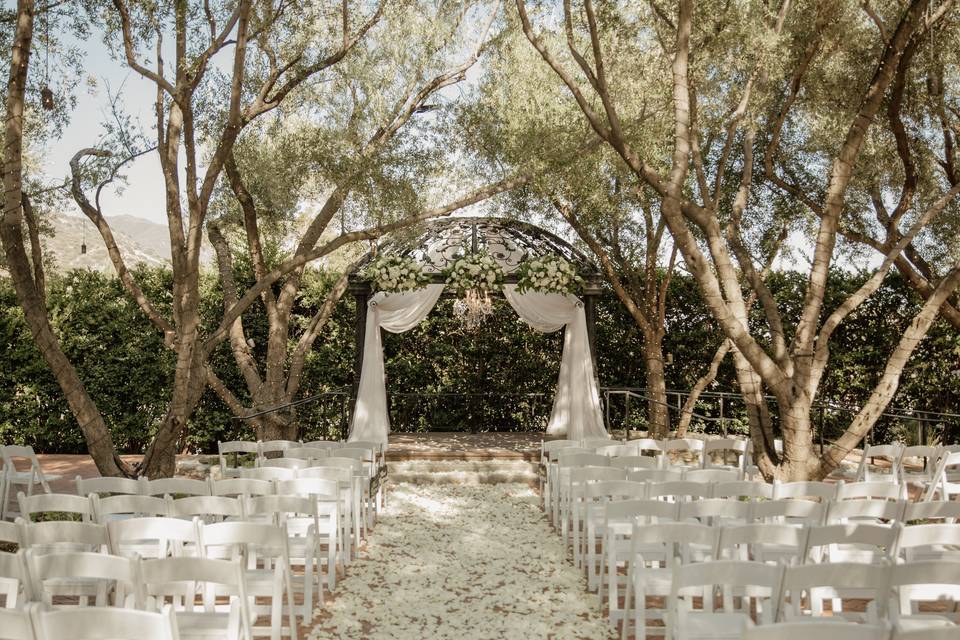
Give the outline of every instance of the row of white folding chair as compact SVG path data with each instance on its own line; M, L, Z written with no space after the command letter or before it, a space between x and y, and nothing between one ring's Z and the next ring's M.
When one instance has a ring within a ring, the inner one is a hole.
M920 445L906 446L900 443L868 445L864 447L858 467L856 478L860 480L882 480L894 482L928 484L933 480L940 458L951 448L931 445ZM882 459L885 463L881 466L875 464L877 458Z
M596 547L595 538L590 537L587 549L588 588L609 591L608 604L612 613L616 610L621 567L630 572L631 562L637 562L639 557L649 558L649 551L642 542L652 534L649 525L679 523L681 531L688 525L707 528L700 533L708 538L699 542L712 557L724 557L735 551L738 559L783 560L794 563L843 562L873 562L881 559L905 561L960 561L960 529L951 524L927 524L908 527L855 523L832 524L819 526L799 526L780 521L755 521L744 524L738 523L738 515L726 502L713 500L674 504L645 500L626 500L606 504L601 531L602 547L599 567L593 552Z
M338 537L342 562L349 563L354 546L352 541L359 543L363 502L362 483L353 480L357 461L348 460L344 467L316 467L297 471L279 468L244 469L244 473L256 477L202 481L180 478L151 481L145 486L151 490L170 489L179 495L198 497L195 515L200 515L199 509L205 504L209 514L233 517L227 506L217 501L203 501L198 498L210 496L267 495L276 493L276 483L302 478L330 480L341 483L342 517L338 523L343 533ZM161 499L149 496L113 495L96 500L93 519L99 521L113 519L119 515L190 515L169 512ZM114 483L118 478L96 478L88 480L78 479L78 490L109 493L120 487ZM71 511L70 502L77 502L75 513L83 513L77 497L49 498L48 503L57 502L57 507L46 510L66 512Z
M959 634L957 613L946 608L937 615L919 613L921 604L960 603L960 562L944 563L930 562L893 565L883 561L877 564L839 563L812 565L788 565L739 560L718 560L692 561L680 554L666 550L666 566L645 569L634 582L635 595L632 615L625 616L621 634L626 638L631 626L636 629L635 638L646 638L651 618L666 623L666 637L684 640L740 637L753 623L770 624L779 619L790 621L823 620L825 600L831 603L830 620L844 619L876 625L889 621L902 628L951 628ZM869 600L864 611L843 610L843 600ZM666 609L657 607L651 596L667 597Z
M105 506L97 512L107 524L94 524L90 522L52 521L32 523L19 519L17 531L7 531L0 536L25 548L37 546L56 549L65 545L70 549L97 551L108 549L117 554L136 553L151 557L163 557L170 554L178 555L195 549L199 543L192 522L202 517L209 522L226 520L271 522L277 524L298 516L303 521L299 531L291 531L291 537L304 536L309 538L314 547L327 549L326 567L327 581L332 590L335 586L337 567L345 563L337 482L319 479L299 479L277 483L278 495L259 495L242 499L219 496L188 497L175 500L141 496L115 496L95 499ZM78 496L66 496L81 501ZM123 514L123 519L111 518ZM318 565L318 575L323 573Z
M168 600L172 600L172 616L178 632L173 637L235 640L252 638L254 619L242 559L179 558L145 559L138 557L126 558L93 554L57 554L58 557L36 557L19 560L37 574L38 584L30 583L29 589L38 589L47 609L52 607L52 597L47 589L52 583L55 592L91 593L87 589L100 590L98 585L114 583L128 594L122 603L125 607L157 612ZM120 637L101 629L99 638L141 638L150 630L130 629ZM88 629L63 629L58 638L76 638ZM109 606L80 609L101 615L109 619ZM268 629L273 640L279 640L281 627ZM225 596L230 597L227 605L216 603ZM202 596L202 607L198 610L195 598Z
M303 466L266 466L254 469L244 469L241 473L241 479L255 479L279 482L286 482L298 479L324 479L337 481L340 485L341 505L343 516L342 528L346 564L351 561L354 548L358 547L368 525L367 513L372 509L370 487L369 481L360 461L346 458L328 458L321 461L303 461ZM274 463L285 459L270 460Z
M724 626L729 633L739 626L740 634L750 625L750 610L764 613L757 622L768 622L779 617L790 622L823 618L823 602L828 599L837 607L842 597L859 598L867 597L871 600L864 614L833 609L830 618L859 619L876 626L888 620L899 628L950 628L957 634L956 618L919 616L915 614L916 603L947 599L957 602L960 598L960 564L921 563L908 565L829 565L777 567L763 564L732 561L720 561L698 564L674 564L669 605L669 622L676 632L672 635L679 640L723 637ZM723 615L716 615L714 593L723 593ZM703 608L695 609L695 598L702 599ZM887 602L891 597L900 601L899 606ZM803 606L803 594L810 603L808 608ZM746 596L738 603L734 596Z
M12 492L17 491L17 487L25 487L27 495L32 495L37 486L45 493L50 493L49 482L61 479L59 475L45 474L32 447L16 445L5 445L0 447L0 461L2 465L0 471L0 520L6 520L9 514L8 503ZM30 470L17 470L17 462L28 465Z
M838 621L819 621L814 629L806 622L790 622L759 626L752 626L744 631L742 640L809 640L811 631L815 630L821 637L831 640L956 640L958 636L957 628L946 626L939 628L923 628L911 630L893 629L888 623L875 624L861 624Z
M241 441L218 442L219 464L222 478L239 477L242 466L238 465L230 466L228 457L230 454L251 456L256 466L266 459L273 459L266 454L277 453L284 457L311 459L318 459L334 455L344 457L357 457L373 464L378 473L382 471L384 463L384 445L380 443L363 441L348 442L326 441L312 441L308 442L279 440L253 442Z
M960 448L943 447L932 476L925 489L923 499L928 501L937 498L944 500L952 500L956 494L960 493Z
M229 557L243 551L253 582L251 596L269 595L267 585L277 588L284 587L288 597L288 611L292 612L293 565L303 566L303 579L296 582L303 596L302 616L309 616L312 610L314 583L319 582L319 602L323 603L323 577L326 572L328 588L335 588L336 562L332 552L337 541L329 535L336 527L323 527L313 497L267 496L248 499L252 516L262 518L255 522L223 522L206 525L196 519L190 522L173 519L138 518L114 522L108 526L71 522L48 522L23 525L22 546L28 555L43 563L56 562L47 558L70 555L84 567L100 566L96 556L103 556L106 549L116 557ZM91 597L100 595L99 585L81 581L71 581L66 595ZM53 578L90 578L94 575L70 575L68 569L62 568ZM327 548L326 571L321 553L323 545ZM41 578L34 583L41 584L49 570L37 573ZM269 560L265 568L258 568L257 560ZM274 624L280 622L275 609L271 615ZM3 568L0 572L0 582L9 577ZM101 597L97 597L97 604L104 604ZM219 550L216 555L211 552L212 547ZM263 572L268 569L273 572L269 576ZM80 572L74 563L72 571ZM7 603L16 602L8 596ZM6 560L10 554L0 554Z
M171 605L163 606L159 612L114 607L90 608L64 610L46 610L36 602L21 610L0 609L0 640L62 640L67 637L73 640L102 640L107 637L125 640L179 640L186 635L181 633Z
M561 538L566 545L568 522L572 533L575 563L580 566L579 540L584 520L588 518L585 502L604 500L603 488L593 489L589 496L586 492L592 483L623 480L645 483L645 489L633 488L629 498L656 498L676 501L715 498L726 498L748 502L773 499L800 499L821 500L825 507L819 514L819 519L808 523L815 524L853 520L864 520L892 522L901 520L905 514L907 503L899 497L903 494L896 484L878 482L856 483L776 483L772 485L761 482L724 479L725 470L689 470L678 476L684 480L651 481L650 478L662 478L666 472L659 470L642 470L624 473L620 469L612 467L592 466L571 468L566 476L570 489L561 492L560 520Z

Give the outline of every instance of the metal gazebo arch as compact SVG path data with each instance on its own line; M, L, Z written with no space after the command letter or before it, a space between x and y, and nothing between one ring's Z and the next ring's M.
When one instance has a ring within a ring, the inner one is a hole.
M360 276L363 269L376 255L393 254L415 259L431 277L433 284L445 283L444 270L458 258L472 252L485 251L495 258L505 272L504 283L515 284L518 280L516 272L522 262L533 257L555 254L573 264L584 281L584 287L579 296L583 300L591 354L596 363L595 334L596 312L595 299L601 292L602 275L586 255L555 234L529 223L509 218L479 217L451 217L435 219L404 233L393 234L377 246L350 277L350 290L356 301L356 348L354 371L354 397L359 385L364 352L366 318L369 299L373 292L369 282Z

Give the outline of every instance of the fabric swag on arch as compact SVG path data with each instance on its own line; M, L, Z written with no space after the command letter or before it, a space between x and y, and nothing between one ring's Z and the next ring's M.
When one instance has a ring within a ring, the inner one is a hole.
M566 327L559 377L547 433L574 439L608 437L603 421L583 305L577 297L570 294L528 292L520 293L514 284L505 284L502 290L509 304L525 322L539 332L550 333ZM421 289L398 293L377 293L369 300L365 331L365 342L359 387L348 441L372 441L386 443L390 428L387 406L383 352L380 328L397 334L408 331L423 321L437 303L444 289L443 284L431 284Z

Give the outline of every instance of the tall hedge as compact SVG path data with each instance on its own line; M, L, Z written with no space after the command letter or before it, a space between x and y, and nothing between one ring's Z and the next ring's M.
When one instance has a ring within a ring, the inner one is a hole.
M494 316L476 332L465 332L453 314L451 299L444 299L422 325L404 335L385 335L386 374L395 430L525 430L542 428L550 411L562 344L561 334L542 335L527 328L503 301L497 301ZM49 279L48 303L53 326L112 430L118 446L129 453L142 450L165 410L174 363L160 336L123 293L116 278L91 271L76 271ZM8 280L0 282L0 442L27 442L46 452L84 452L84 442L52 376L34 346ZM856 407L867 395L918 301L897 276L893 276L833 335L831 364L822 387L833 408L823 410L822 422L827 438L850 418L845 406ZM674 363L667 367L669 389L690 389L722 340L691 279L680 276L673 278L665 346ZM894 405L918 410L960 412L960 336L940 321L908 364ZM598 375L602 386L642 387L644 378L641 336L626 311L611 294L600 298L597 311ZM349 296L343 300L308 358L300 397L351 387L353 381L354 343L354 305ZM213 451L217 440L248 436L247 430L235 421L217 397L208 392L195 413L183 448L195 451ZM342 436L343 416L349 404L339 395L299 408L304 437ZM802 297L803 275L787 272L772 274L769 285L785 308L797 308ZM296 307L298 322L305 323L315 310L332 277L315 273ZM225 343L211 357L215 370L242 399L246 397L244 384ZM152 299L169 303L170 273L164 270L142 270L137 276ZM834 272L826 312L862 282L862 276ZM215 277L204 277L205 319L211 326L219 317L222 301ZM909 421L886 419L879 423L874 438L910 438L917 426ZM261 356L267 331L260 308L245 315L245 327ZM631 416L625 416L621 398L611 400L611 419L620 427L626 418L642 426L643 403L634 403ZM728 359L711 391L735 391L733 369ZM723 405L731 430L742 425L740 409L734 397ZM697 411L705 415L718 416L717 400L706 398ZM947 423L949 441L960 435L960 423ZM717 429L716 422L698 426Z

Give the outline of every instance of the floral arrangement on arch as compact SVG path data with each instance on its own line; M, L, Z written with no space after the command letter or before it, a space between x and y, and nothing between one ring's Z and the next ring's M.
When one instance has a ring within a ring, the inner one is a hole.
M469 291L486 292L498 289L502 286L504 275L503 270L492 256L484 251L474 253L470 253L454 261L452 265L445 271L447 285L454 289L458 293L463 293Z
M421 264L411 258L394 255L383 255L374 259L365 269L363 275L366 279L370 280L372 288L376 291L382 291L388 293L395 293L415 290L423 288L430 283L431 279L430 275L424 272Z
M529 259L521 263L516 273L518 277L517 289L521 293L528 291L534 291L540 293L548 293L567 294L572 293L582 285L584 281L577 273L575 267L569 262L561 257L554 254L550 254Z

